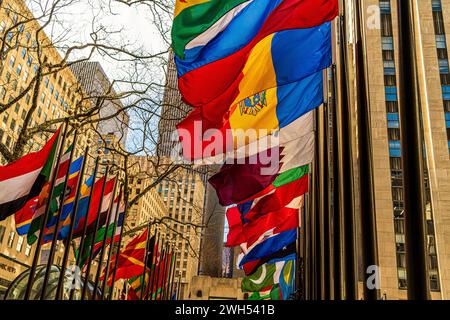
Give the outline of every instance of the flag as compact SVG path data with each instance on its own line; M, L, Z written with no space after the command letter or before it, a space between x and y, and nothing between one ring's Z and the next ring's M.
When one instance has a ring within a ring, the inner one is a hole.
M146 272L138 276L133 277L128 280L129 285L130 283L130 288L128 294L127 300L139 300L141 299L142 289L145 292L149 282L149 276L148 272ZM145 280L144 282L144 278L145 276Z
M280 274L278 282L279 282L280 296L283 300L288 300L290 299L292 294L294 294L295 290L295 265L296 261L297 260L293 259L283 267L281 274Z
M82 216L86 214L91 189L94 182L94 176L91 176L81 185L80 196L75 220L74 231L77 227L78 223ZM59 233L58 239L66 239L70 231L70 224L72 217L76 213L72 212L61 222L61 229Z
M46 182L50 181L50 177L56 152L60 130L57 131L41 150L24 156L18 160L5 166L0 166L0 193L0 221L15 213L24 207L28 201L38 196Z
M273 290L273 286L270 286L258 292L253 292L248 298L248 300L271 300L271 291Z
M240 148L278 131L287 130L288 126L312 110L320 106L323 102L323 71L318 71L301 80L284 85L273 87L259 91L252 95L244 97L230 104L219 102L214 103L212 117L205 116L206 108L195 109L183 120L177 126L177 131L183 150L184 158L191 160L214 157ZM302 128L306 125L309 129L311 125L306 118L301 125L295 126L296 129L306 133Z
M83 229L86 218L87 220L87 229L86 233L90 233L94 232L95 224L97 217L101 201L101 204L99 226L102 226L106 221L109 208L112 200L115 182L115 177L107 181L105 187L104 191L102 196L102 189L103 183L106 178L105 175L95 183L92 198L89 205L89 209L87 206L89 201L87 200L79 204L83 204L83 206L79 206L78 211L81 213L77 214L77 219L79 215L79 220L77 221L76 226L73 233L74 238L80 237L83 233Z
M15 213L15 224L18 235L22 236L27 234L30 227L30 226L33 216L38 204L39 196L36 196L28 201L23 208Z
M337 15L337 0L258 0L256 1L246 1L240 4L235 1L212 1L208 2L215 8L208 8L209 12L195 12L196 16L181 16L175 17L172 32L172 43L179 67L179 73L183 74L190 71L194 67L198 67L226 57L243 48L251 42L255 42L274 32L289 29L314 27L332 19ZM204 23L214 22L214 10L228 11L217 22L206 29ZM190 36L190 42L180 41L181 32L185 36ZM320 10L316 14L310 15L311 10ZM196 9L200 6L193 6L189 9Z
M280 278L282 277L284 269L288 268L290 272L293 260L286 260L284 261L278 261L274 263L264 264L257 269L253 274L244 277L241 283L241 288L243 292L258 292L269 286L280 283Z
M183 57L185 49L193 46L199 42L199 38L204 38L219 31L225 27L228 21L234 17L246 4L253 1L245 0L230 0L226 1L220 0L177 0L175 4L175 10L172 31L172 46L174 51L178 56Z
M229 228L226 245L228 247L238 246L242 243L247 243L248 247L252 245L258 240L260 236L268 232L275 234L294 229L299 227L299 209L303 204L303 196L300 196L292 201L289 205L277 211L263 215L252 221L242 220L239 212L236 207L229 208L226 214L228 222Z
M237 207L243 218L248 221L253 220L260 216L267 214L267 213L277 211L287 206L295 199L305 194L308 190L308 175L305 174L298 179L280 186L279 187L271 185L259 193L255 199L247 201L237 205Z
M250 248L247 251L240 261L239 265L241 266L246 263L266 257L279 251L293 243L295 243L297 239L297 228L292 230L286 231L275 235L271 235L265 239L262 239L262 241L257 242Z
M251 12L244 17L244 11L231 21L230 25L213 40L203 47L197 49L185 59L175 58L179 75L179 88L185 102L193 106L203 106L215 100L225 92L240 101L265 89L297 81L315 72L326 68L331 62L331 31L329 22L337 15L337 1L321 1L331 3L330 10L307 12L319 8L312 4L318 1L292 0L285 0L274 11L264 24L264 13L258 15ZM276 1L258 1L254 6L273 6ZM247 19L252 19L253 23L245 23ZM305 8L302 4L309 3L309 8ZM238 24L250 25L242 27Z
M44 218L46 213L45 211L48 201L50 201L49 208L49 215L46 222L46 228L51 227L56 221L55 213L57 213L59 204L58 201L61 195L64 191L63 189L66 176L69 170L71 154L74 146L70 146L60 158L55 180L53 186L52 199L49 200L51 188L50 182L47 182L39 195L39 199L27 234L27 241L29 245L33 244L38 238L38 233L40 232L42 221Z
M111 265L114 266L115 264L115 260L118 259L118 261L115 280L124 279L129 279L135 276L138 276L142 274L144 269L144 262L145 250L147 243L148 228L146 228L140 235L136 237L123 249L117 254L112 258ZM108 284L110 287L112 280L112 273L108 278Z
M242 269L246 275L250 275L254 273L257 269L259 267L263 264L268 263L275 263L279 261L282 261L295 259L296 253L296 243L292 243L287 246L276 252L266 256L260 259L258 259L245 263L241 266L239 265L244 255L242 252L238 257L237 264L237 268Z
M115 229L115 220L117 213L117 204L119 200L116 196L111 214L110 223L108 227L106 227L106 223L100 228L95 235L93 254L93 259L100 251L104 241L105 241L105 246L111 244L111 238L113 243L118 242L123 224L125 212L125 207L122 201L119 209L119 214L117 222L117 226ZM87 260L91 253L91 247L92 239L94 236L93 231L86 236L84 243L83 255L80 259L79 267L82 268L85 264Z
M304 137L291 141L284 145L279 145L242 160L229 159L230 164L224 164L218 173L211 177L209 181L215 189L221 205L228 206L235 203L239 203L259 193L272 184L276 187L295 180L308 172L308 164L312 162L314 155L314 134L312 131ZM246 184L239 183L242 178L245 178Z
M59 233L62 226L61 222L66 220L73 208L77 188L79 179L79 176L83 162L83 155L77 159L70 165L68 181L64 192L65 192L60 218L58 223ZM54 202L54 205L51 219L46 225L44 239L45 243L52 241L54 230L57 224L57 212L60 206L59 200L63 192L63 187L64 181L62 184L58 184L58 186L54 188L54 194L52 202Z

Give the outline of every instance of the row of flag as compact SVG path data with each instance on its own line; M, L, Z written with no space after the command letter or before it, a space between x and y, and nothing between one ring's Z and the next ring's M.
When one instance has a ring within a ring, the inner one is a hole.
M309 166L314 156L314 110L323 103L323 70L330 66L332 60L331 37L331 22L338 14L338 0L177 0L172 31L172 44L178 75L178 86L184 102L194 108L177 126L184 158L193 161L201 160L205 163L222 163L222 168L208 181L216 190L220 204L227 207L228 232L226 245L242 248L237 263L246 275L242 282L242 291L250 293L249 299L289 299L294 292L297 255L296 246L300 224L300 209L304 204L304 196L308 189Z
M66 135L68 123L63 134L59 128L41 150L24 156L18 160L0 168L0 219L3 220L14 214L17 233L22 236L26 236L29 245L38 244L35 255L39 256L42 244L63 240L66 252L71 250L70 242L74 239L79 239L80 246L75 251L76 261L81 268L91 264L96 257L109 246L109 257L114 247L119 243L122 236L125 217L125 204L122 195L122 188L117 188L118 181L116 177L108 178L108 170L98 178L98 158L96 162L94 172L90 175L86 173L87 152L73 161L76 144L76 132L72 142L67 146ZM48 264L52 263L54 252L50 252ZM63 270L67 267L67 258L63 263ZM44 287L42 297L46 296ZM38 260L33 258L33 265ZM86 273L85 278L90 277ZM115 272L114 268L109 271ZM31 276L29 282L33 281ZM36 241L41 238L41 242Z

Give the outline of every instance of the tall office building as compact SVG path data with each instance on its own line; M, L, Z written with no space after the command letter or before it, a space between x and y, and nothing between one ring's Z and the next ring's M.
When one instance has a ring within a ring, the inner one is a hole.
M389 299L407 299L407 278L405 252L404 197L401 151L402 143L400 137L398 67L398 25L396 0L366 0L361 2L364 15L364 29L367 51L365 55L369 77L368 84L371 127L377 235L382 297ZM428 276L433 299L450 299L450 156L450 81L448 57L448 49L450 25L450 0L422 0L414 2L418 79L420 90L421 123L423 132L426 196L426 209L424 213L427 225ZM350 101L355 107L354 89L357 85L352 72L355 46L353 33L349 32L347 36L348 40L350 79L355 82L350 85ZM346 24L350 31L354 22L350 18Z

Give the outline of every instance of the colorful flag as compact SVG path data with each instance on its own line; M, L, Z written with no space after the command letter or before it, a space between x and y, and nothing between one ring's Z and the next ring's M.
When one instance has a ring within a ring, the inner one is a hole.
M104 241L106 242L105 246L110 244L113 238L113 243L118 242L123 224L125 212L125 206L122 201L119 210L119 214L117 222L117 226L115 229L115 220L117 212L117 208L118 196L114 202L111 214L110 223L108 227L106 227L106 223L98 230L95 236L93 254L94 259L100 251ZM93 232L87 235L84 244L83 255L80 259L80 269L84 266L87 260L91 253L91 247L92 239L94 235ZM112 236L114 231L114 237Z
M99 208L101 203L99 226L105 224L107 218L107 214L112 200L115 182L115 177L107 181L105 187L104 191L102 196L102 188L105 177L101 177L94 185L93 195L88 208L87 207L88 201L84 202L82 208L81 205L78 209L79 213L79 216L77 212L77 218L80 217L77 223L73 233L74 238L80 237L83 233L84 224L87 217L87 229L86 233L92 233L94 230Z
M310 111L320 106L323 102L323 71L318 71L301 80L284 85L272 87L266 90L262 90L252 95L244 97L231 104L214 103L212 118L205 115L207 108L195 109L182 121L176 126L183 150L184 159L193 160L214 157L240 148L278 131L286 130L294 122ZM304 123L294 127L298 130L304 126L310 127L309 123Z
M15 224L17 233L22 236L27 234L30 227L30 226L33 216L38 204L39 196L36 196L28 201L24 207L22 209L15 213Z
M270 287L265 288L259 292L253 292L248 298L248 300L271 300L271 293L273 289L273 286L268 286Z
M269 286L272 286L279 283L285 269L288 269L288 274L291 270L291 267L295 260L286 260L284 261L280 261L273 263L268 264L264 264L257 269L253 274L244 277L241 283L241 288L243 292L258 292Z
M295 243L297 239L297 228L292 230L286 231L279 234L273 235L259 242L256 242L245 254L239 264L241 266L248 262L264 258L279 251L293 243Z
M38 196L46 182L50 181L50 176L52 171L60 130L58 130L40 151L31 153L22 157L18 160L5 166L0 166L0 193L0 221L15 213L24 207L28 201Z
M146 228L140 235L135 238L123 249L119 253L114 256L111 262L111 266L115 265L115 260L118 259L118 261L115 280L123 279L129 279L135 276L138 276L142 274L145 266L144 263L144 259L147 242L148 228ZM110 287L112 280L112 274L110 274L108 278L108 284Z
M213 37L215 33L219 32L224 29L229 21L242 10L246 3L253 2L248 0L177 0L175 4L175 10L172 31L172 46L174 51L179 57L184 58L184 50L197 46L196 43L206 42L202 39Z
M204 106L217 99L225 93L234 97L236 102L242 100L266 89L294 82L325 68L331 64L331 31L329 22L337 15L337 0L329 1L331 10L317 11L318 7L311 4L318 1L293 0L285 0L272 14L264 24L255 28L249 22L249 28L244 27L239 30L235 27L245 18L241 13L236 19L234 24L232 20L230 26L205 46L201 48L200 54L198 49L185 60L175 59L179 75L179 88L185 102L193 106ZM299 2L305 3L310 2L310 6L306 10ZM255 19L260 18L251 15L246 18ZM268 7L274 2L267 2ZM310 19L303 19L307 14ZM314 9L314 13L308 12Z
M61 222L66 220L72 211L75 199L75 195L78 184L79 176L83 162L83 155L77 159L70 165L68 181L65 190L65 195L63 201L63 206L61 212L59 223L58 222L59 233L62 226ZM62 183L62 186L60 182L54 190L54 194L52 202L54 202L53 206L50 210L56 210L52 212L52 216L50 220L46 225L44 239L45 243L52 241L54 230L56 226L57 222L57 212L60 206L60 198L63 192L63 188L64 180Z
M258 267L265 263L275 263L279 261L283 261L295 259L296 253L296 243L292 243L287 246L276 252L266 256L260 259L258 259L245 263L241 266L239 265L244 255L242 252L238 257L237 264L237 268L242 269L247 276L252 274L256 271Z
M243 219L250 221L268 213L277 211L287 206L295 199L305 194L308 190L308 175L306 174L298 179L277 187L272 184L257 195L257 198L238 204L237 207Z
M296 260L294 259L289 262L284 266L278 280L279 284L280 291L280 295L283 300L289 300L294 293L295 291L295 266Z
M307 164L312 162L314 155L314 133L310 132L307 136L291 141L285 145L279 145L268 150L263 151L254 156L246 158L237 163L223 165L219 172L210 178L209 181L216 190L220 204L224 206L228 206L235 203L239 203L254 196L265 189L272 184L276 187L294 181L309 172ZM246 184L239 183L242 178L245 178Z
M94 177L92 176L85 181L81 187L81 193L79 201L76 215L75 220L74 230L76 230L78 223L82 216L86 214L88 205L91 188L94 183ZM66 239L70 231L70 222L73 217L74 212L70 212L72 213L64 219L61 224L61 229L59 232L58 239Z
M250 221L242 220L241 216L236 207L229 208L226 214L228 222L229 228L226 245L228 247L238 246L243 243L247 243L248 247L252 245L264 234L268 232L275 234L294 229L299 227L299 208L303 206L303 196L300 196L292 201L290 204L280 210L263 215L254 220Z

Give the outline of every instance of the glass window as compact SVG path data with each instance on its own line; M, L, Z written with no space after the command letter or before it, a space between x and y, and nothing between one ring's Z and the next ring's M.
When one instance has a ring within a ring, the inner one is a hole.
M8 242L7 241L7 246L10 248L12 248L15 236L15 232L13 231L11 231L9 235Z
M18 241L16 246L16 250L17 252L21 252L23 246L24 238L25 237L19 236Z
M29 257L31 253L31 247L28 243L26 246L25 253L26 256Z

